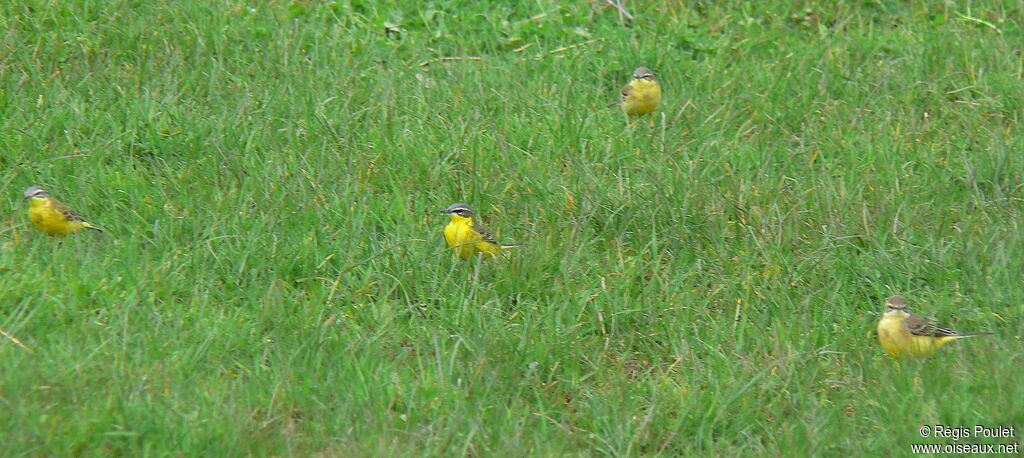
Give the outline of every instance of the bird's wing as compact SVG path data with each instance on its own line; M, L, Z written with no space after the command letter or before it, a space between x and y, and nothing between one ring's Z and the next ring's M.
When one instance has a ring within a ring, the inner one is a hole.
M481 224L474 222L473 228L476 232L480 234L483 240L489 242L493 243L497 243L496 239L490 231L485 227Z
M912 314L905 320L905 322L911 334L917 336L929 336L936 337L953 336L960 335L955 331L950 329L937 326L933 323L931 323L919 316Z
M631 93L633 89L631 84L627 84L622 88L620 99L624 101L627 97L628 98Z
M51 202L52 207L58 211L62 213L67 221L85 221L85 218L80 214L71 208L67 205L55 199L54 198Z

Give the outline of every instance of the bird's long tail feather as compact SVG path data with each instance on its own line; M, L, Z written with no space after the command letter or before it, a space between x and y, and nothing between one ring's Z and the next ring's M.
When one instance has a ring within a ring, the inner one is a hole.
M952 337L959 338L964 338L973 337L984 336L993 335L993 333L991 332L979 332L975 333L964 333L958 334Z

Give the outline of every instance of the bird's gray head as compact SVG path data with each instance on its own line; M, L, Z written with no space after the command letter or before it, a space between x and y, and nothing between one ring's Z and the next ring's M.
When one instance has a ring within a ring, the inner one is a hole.
M47 192L42 188L38 186L32 186L27 188L23 195L24 199L39 198L44 198L48 197Z
M654 80L655 78L653 72L649 69L643 66L636 68L633 74L633 79L640 80Z
M463 203L455 203L450 206L441 212L447 214L452 214L457 215L468 218L473 216L473 213L471 209L467 204Z
M898 295L893 295L886 300L886 312L899 311L907 311L907 302L902 296Z

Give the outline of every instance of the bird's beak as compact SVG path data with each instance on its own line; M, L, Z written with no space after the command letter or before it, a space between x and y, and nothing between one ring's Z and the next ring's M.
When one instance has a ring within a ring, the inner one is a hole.
M450 214L451 212L449 210L445 209L440 212L442 214Z

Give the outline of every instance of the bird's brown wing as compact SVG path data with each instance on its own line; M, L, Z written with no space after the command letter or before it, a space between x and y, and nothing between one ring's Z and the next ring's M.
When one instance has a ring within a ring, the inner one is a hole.
M80 214L71 208L67 205L55 199L53 199L51 204L53 208L62 213L67 221L85 221L85 218Z
M497 244L496 238L493 235L488 229L481 224L474 221L473 229L480 234L483 240L489 242Z
M625 101L629 96L632 92L632 85L630 84L626 84L623 88L620 95L620 101Z
M919 316L911 314L905 321L907 327L911 334L917 336L929 336L936 337L953 336L960 335L955 331L950 329L937 326L933 323L931 323Z

